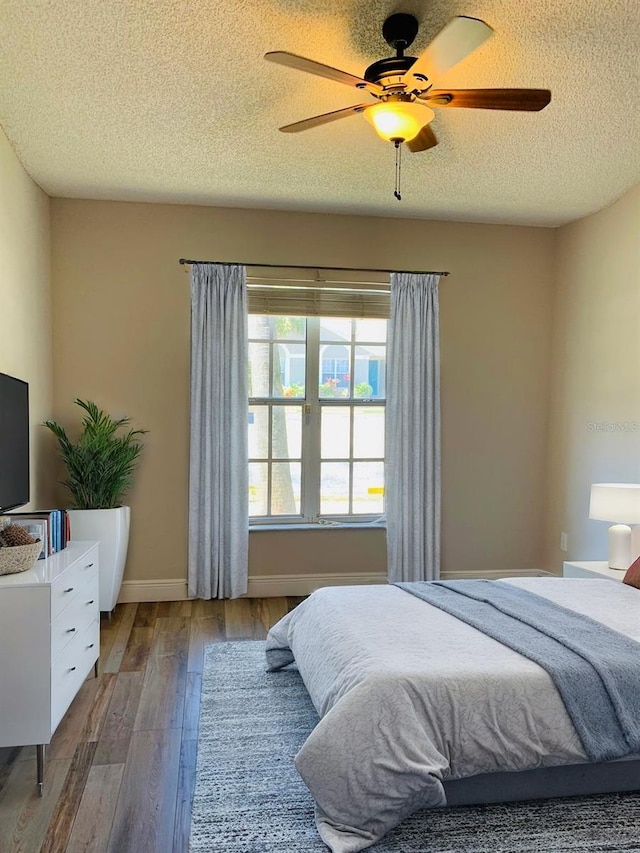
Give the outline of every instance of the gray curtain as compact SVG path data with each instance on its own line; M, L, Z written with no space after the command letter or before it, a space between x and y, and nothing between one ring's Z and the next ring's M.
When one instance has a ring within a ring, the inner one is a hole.
M440 425L438 276L398 273L391 276L391 301L387 363L386 447L385 481L387 528L388 576L390 582L429 580L439 577L440 559Z
M246 593L248 568L248 450L247 446L248 370L246 275L243 266L216 264L194 264L191 270L191 389L188 585L189 595L201 598L234 598Z

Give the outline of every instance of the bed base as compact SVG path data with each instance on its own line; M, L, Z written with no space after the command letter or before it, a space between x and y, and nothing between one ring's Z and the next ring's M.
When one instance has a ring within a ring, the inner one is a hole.
M443 781L448 806L476 805L535 799L545 799L621 792L640 791L640 757L618 761L593 764L581 764L560 766L515 772L500 772L481 774L471 777Z

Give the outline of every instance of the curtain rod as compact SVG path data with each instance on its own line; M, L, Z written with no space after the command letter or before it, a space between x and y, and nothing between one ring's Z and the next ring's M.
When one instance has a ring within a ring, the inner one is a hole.
M360 267L354 268L339 266L330 267L326 266L282 264L262 264L253 263L249 264L240 264L245 266L284 269L308 269L325 271L368 272L373 272L389 274L396 273L406 273L411 274L449 276L449 271L415 270L397 270L383 269ZM234 264L237 262L224 262L196 260L180 258L178 262L182 265L205 264L215 263Z

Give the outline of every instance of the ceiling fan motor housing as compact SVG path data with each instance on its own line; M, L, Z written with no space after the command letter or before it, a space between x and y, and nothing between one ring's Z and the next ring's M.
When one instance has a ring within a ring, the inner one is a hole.
M396 77L403 76L411 67L416 61L415 57L398 56L386 58L375 62L368 67L364 73L364 79L370 82L384 84L385 79L392 77Z

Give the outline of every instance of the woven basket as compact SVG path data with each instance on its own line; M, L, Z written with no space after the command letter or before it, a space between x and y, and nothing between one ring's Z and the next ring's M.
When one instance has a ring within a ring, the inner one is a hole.
M27 545L10 547L0 547L0 575L4 575L26 571L30 569L35 565L42 550L42 543L38 540L36 543Z

